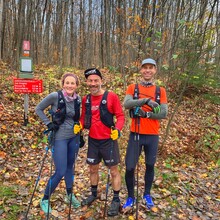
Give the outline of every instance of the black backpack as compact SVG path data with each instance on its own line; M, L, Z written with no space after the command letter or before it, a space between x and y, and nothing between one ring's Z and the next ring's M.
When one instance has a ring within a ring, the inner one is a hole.
M59 90L58 93L58 106L56 112L53 112L52 115L52 119L53 123L59 126L60 125L63 123L64 123L66 115L66 107L65 100L63 94L61 90ZM80 107L81 103L79 97L77 96L78 97L74 100L75 114L73 118L73 119L75 122L79 122L80 114Z
M108 111L107 105L107 101L108 91L105 91L104 93L99 107L100 111L100 118L103 124L110 128L115 125L114 123L113 114ZM90 94L86 96L85 111L85 117L84 124L84 128L89 129L91 126L91 120L92 116L91 107L91 94Z
M63 94L61 90L59 90L58 93L58 106L56 112L52 112L52 119L53 123L59 126L63 123L64 123L66 115L66 106ZM81 102L78 96L77 97L74 101L75 113L73 119L75 123L79 123L80 113L80 108ZM85 142L82 134L80 132L80 141L79 146L80 148L84 146Z
M160 106L160 87L158 86L156 86L155 95L155 100ZM134 99L138 99L139 97L139 89L138 84L135 84L134 95L133 94Z
M160 106L160 87L158 86L156 86L155 95L155 100ZM135 84L134 92L133 97L134 99L138 99L139 97L139 88L138 84ZM130 109L129 112L130 117L133 118L135 117L134 109Z

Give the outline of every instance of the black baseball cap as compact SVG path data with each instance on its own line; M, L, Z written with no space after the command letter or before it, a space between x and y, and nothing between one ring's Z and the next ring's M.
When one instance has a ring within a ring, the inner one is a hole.
M102 80L102 76L101 73L98 69L94 68L91 68L86 70L85 69L84 74L86 79L89 77L87 76L94 75L98 75Z

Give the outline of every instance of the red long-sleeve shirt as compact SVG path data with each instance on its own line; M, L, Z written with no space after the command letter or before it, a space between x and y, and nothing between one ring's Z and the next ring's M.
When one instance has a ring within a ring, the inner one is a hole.
M102 99L103 93L102 95L96 96L91 95L91 111L92 113L91 126L89 130L89 135L91 138L98 139L106 139L110 138L111 129L102 123L101 119L100 118L100 103ZM107 101L107 105L108 111L114 115L116 120L115 121L115 128L119 129L121 131L124 125L125 119L123 111L122 106L118 97L115 93L111 92L108 92ZM86 96L84 96L82 100L82 112L80 120L83 127L84 127L85 112L85 108Z

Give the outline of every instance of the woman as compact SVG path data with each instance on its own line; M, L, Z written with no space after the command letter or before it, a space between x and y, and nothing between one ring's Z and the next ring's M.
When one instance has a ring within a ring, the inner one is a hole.
M36 108L36 113L47 126L49 131L53 131L55 135L54 134L53 151L53 158L55 166L55 173L51 177L47 184L45 192L43 197L40 202L40 206L42 210L46 213L51 212L51 208L49 204L49 199L52 194L63 177L65 181L67 194L64 200L69 203L71 201L74 208L78 208L80 206L80 202L76 198L72 192L73 178L73 167L78 153L79 147L79 135L75 135L73 132L73 126L79 118L80 112L80 106L81 100L79 96L77 95L76 90L79 84L79 81L76 75L72 73L65 73L62 77L61 82L62 90L58 92L52 92L39 103ZM52 123L43 111L49 106L51 106L52 118L53 118ZM57 103L62 101L62 96L65 103L64 107L62 109L58 109L59 104ZM76 120L76 116L78 117Z

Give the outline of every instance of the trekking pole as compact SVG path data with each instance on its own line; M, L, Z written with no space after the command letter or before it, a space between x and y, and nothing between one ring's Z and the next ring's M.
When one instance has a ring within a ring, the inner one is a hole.
M71 215L70 217L71 213L71 209L72 201L73 185L72 184L71 193L70 200L69 209L68 220L71 220ZM75 167L77 157L77 153L75 153L75 158L73 168L73 174L72 179L74 184ZM78 135L78 142L77 143L79 147L80 144L80 132Z
M45 154L42 161L41 166L39 171L38 176L36 180L34 188L29 204L25 217L25 220L26 220L30 209L30 207L32 203L33 198L38 184L40 179L41 174L43 167L44 163L48 153L49 147L47 146L45 150L46 150ZM43 133L46 134L46 131Z
M137 161L136 174L137 188L137 192L136 207L136 220L138 220L138 207L139 209L138 204L139 188L139 177L138 173L139 169L139 158ZM140 136L139 138L140 126L140 117L137 118L138 132L136 133L137 137L137 141L138 151L139 149L139 140Z
M105 218L107 205L108 197L109 182L110 180L110 165L108 168L108 174L106 186L106 195L105 202L104 211L103 218ZM111 164L112 157L112 153L114 145L114 140L112 140L112 143L110 151L110 162ZM111 128L114 129L114 127Z
M50 137L51 156L50 171L49 186L49 192L48 205L47 216L47 220L49 219L49 213L50 215L49 210L50 204L51 190L51 186L52 182L51 178L52 174L52 166L53 162L52 164L53 158L54 147L55 137L55 131L51 131L49 138Z

